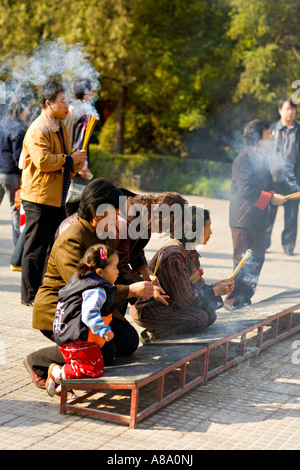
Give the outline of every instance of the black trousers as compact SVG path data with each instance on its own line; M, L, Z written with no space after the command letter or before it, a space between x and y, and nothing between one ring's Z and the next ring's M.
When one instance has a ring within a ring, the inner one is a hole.
M139 342L139 337L137 332L133 326L128 322L114 317L110 325L114 334L114 338L110 341L105 343L101 350L104 362L104 366L110 365L115 357L122 356L130 356L138 348ZM65 364L63 357L57 345L53 345L39 350L30 354L27 358L27 360L32 370L40 377L47 378L48 373L48 369L51 363L55 363L61 365L61 366ZM43 334L52 341L54 340L52 331L42 331Z
M52 246L54 242L55 232L60 223L66 218L65 207L57 207L34 203L27 201L22 201L25 212L26 221L25 225L24 246L22 260L21 299L26 302L33 302L38 289L41 285L47 264L48 259Z
M298 218L299 200L290 200L285 203L283 207L284 209L284 229L281 235L281 242L283 247L287 249L294 250L296 242L297 234ZM277 212L278 206L270 206L268 214L268 221L269 223L266 232L266 249L271 246L271 236Z
M235 284L234 290L226 297L225 304L238 308L251 304L251 299L255 292L260 274L265 258L265 244L266 230L231 228L233 245L233 257L234 269L238 264L248 248L252 250L253 254L249 260L247 261L239 272L234 280Z

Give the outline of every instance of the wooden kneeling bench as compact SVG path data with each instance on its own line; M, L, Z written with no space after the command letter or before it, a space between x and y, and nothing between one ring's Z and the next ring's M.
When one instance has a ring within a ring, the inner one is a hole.
M266 300L234 312L220 311L216 322L205 330L194 335L177 335L142 346L130 357L117 358L112 366L105 368L104 375L97 379L78 379L62 381L60 413L72 412L125 423L133 428L140 421L196 386L201 384L221 372L300 330L300 291L285 291ZM67 393L69 389L80 391L81 395L71 400L67 400ZM95 394L100 394L97 400Z
M116 359L114 365L106 368L102 377L95 379L75 379L62 381L60 413L72 412L127 423L131 427L135 427L136 423L197 385L204 382L205 360L205 345L202 349L199 344L172 346L153 344L142 346L130 357ZM193 372L187 377L187 370L189 363L199 360L199 367L197 373ZM66 394L69 389L76 391L84 391L83 395L69 401ZM94 395L103 392L99 400L95 400L87 406L78 406ZM111 411L120 405L124 412L120 413Z

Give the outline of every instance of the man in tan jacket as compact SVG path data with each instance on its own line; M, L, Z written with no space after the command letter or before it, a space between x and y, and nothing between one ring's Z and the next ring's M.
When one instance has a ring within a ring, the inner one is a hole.
M40 91L40 101L43 109L40 115L30 126L25 136L22 150L23 164L21 196L26 218L25 238L22 264L21 302L27 305L32 305L37 291L41 283L48 256L54 241L55 231L61 222L66 217L65 210L65 201L70 181L76 171L80 171L83 166L87 156L85 151L72 152L70 138L67 128L61 121L66 118L68 111L68 99L66 91L62 84L52 81L45 84Z

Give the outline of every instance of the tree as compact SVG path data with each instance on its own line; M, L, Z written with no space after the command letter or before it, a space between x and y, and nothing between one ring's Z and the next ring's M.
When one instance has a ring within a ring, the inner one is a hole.
M135 115L141 117L137 127L139 131L138 140L143 141L143 136L148 135L147 145L157 150L173 152L180 149L182 137L185 132L191 132L208 124L211 115L217 114L219 106L224 100L224 89L229 91L237 80L232 74L230 47L231 40L226 34L229 22L227 0L171 0L115 0L87 1L81 0L65 1L61 2L58 18L53 26L57 33L63 36L69 43L80 42L85 45L93 63L102 75L102 96L115 100L117 104L114 150L122 153L124 146L125 110L134 110Z
M7 60L13 62L14 54L23 52L25 62L43 39L63 38L69 46L80 43L92 64L101 75L101 97L115 103L113 149L118 152L144 150L217 159L223 157L222 148L226 150L233 146L232 136L237 128L241 128L246 121L258 116L272 118L278 115L274 102L283 95L293 93L292 83L300 78L300 37L299 18L300 8L298 0L166 0L54 0L50 3L43 0L3 0L0 5L1 49L0 78L5 77Z
M241 67L240 79L233 97L238 101L249 95L260 105L265 105L269 110L279 96L293 93L292 86L293 81L298 79L300 75L300 33L299 24L300 6L298 0L261 0L257 2L250 2L246 0L232 0L231 26L228 34L236 43L234 52Z

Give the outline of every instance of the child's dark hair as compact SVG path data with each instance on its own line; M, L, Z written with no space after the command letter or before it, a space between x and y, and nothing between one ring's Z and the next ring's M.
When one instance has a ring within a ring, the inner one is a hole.
M78 265L77 272L76 276L80 279L89 271L94 271L99 268L104 269L110 262L110 257L117 252L113 250L106 245L102 244L98 244L94 245L87 249L84 255L80 261Z

